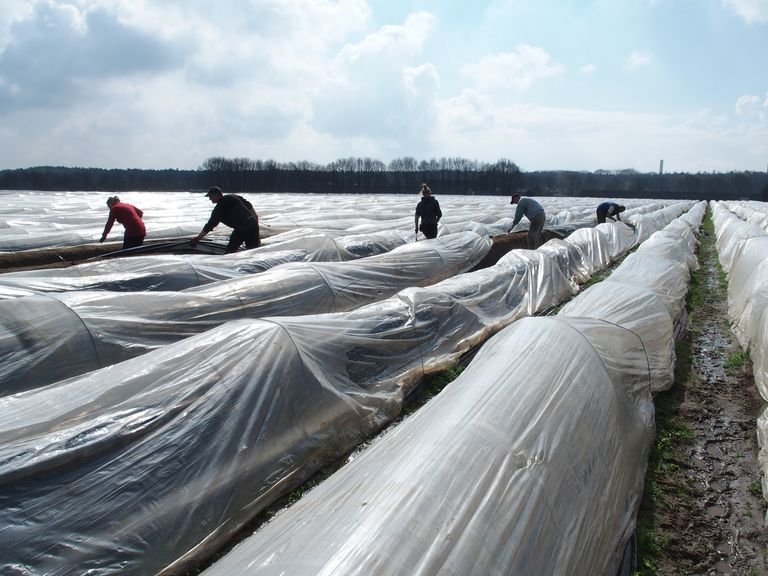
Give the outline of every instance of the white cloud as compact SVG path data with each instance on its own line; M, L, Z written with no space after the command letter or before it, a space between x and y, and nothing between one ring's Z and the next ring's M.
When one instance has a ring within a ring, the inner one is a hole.
M379 32L369 35L359 43L345 45L335 60L337 64L342 70L351 67L361 62L366 63L372 59L380 59L391 62L396 66L403 61L419 55L422 51L429 33L437 22L436 16L424 12L408 15L404 25L400 26L389 25L382 27Z
M497 56L493 55L487 55L481 58L479 62L464 65L459 72L472 79L477 90L481 92L495 92L501 90L513 90L519 93L525 92L538 79L565 72L564 66L557 64L549 65L550 56L541 48L520 43L514 53L501 53Z
M441 102L433 156L462 155L492 160L503 156L512 159L525 170L551 169L554 164L559 169L589 170L633 167L641 171L655 171L660 158L675 165L679 171L743 170L750 166L763 166L768 149L768 127L763 124L737 130L722 119L703 111L693 122L691 117L542 107L535 105L518 105L494 108L490 100L480 101L476 94L466 91L461 97Z
M728 7L734 11L749 24L756 23L764 23L768 22L768 0L722 0L724 6Z
M749 110L758 107L760 104L760 97L753 95L746 95L739 98L736 105L736 113L741 114L748 113Z
M593 73L597 71L597 67L593 64L589 64L584 66L580 69L580 73Z
M433 108L439 86L439 78L434 66L428 63L419 64L416 60L438 19L429 13L421 12L409 15L402 26L387 25L357 43L344 46L335 59L330 77L317 89L318 95L311 97L313 112L311 126L320 132L342 138L358 137L379 138L385 141L402 138L407 142L418 141L421 133L429 124L433 115Z
M652 53L647 50L636 50L631 53L625 60L625 66L630 69L633 69L650 63L652 59Z
M768 118L768 114L766 112L768 109L768 97L767 95L766 100L761 106L760 98L755 95L744 95L738 99L735 110L736 114L749 119L762 121Z

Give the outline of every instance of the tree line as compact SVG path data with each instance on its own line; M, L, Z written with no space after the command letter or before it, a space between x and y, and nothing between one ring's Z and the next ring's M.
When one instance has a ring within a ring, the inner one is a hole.
M337 193L416 193L423 181L437 194L472 194L509 195L518 192L539 196L564 196L597 195L601 192L622 192L626 196L644 196L667 197L673 195L714 199L747 198L768 200L768 174L763 172L695 173L641 173L633 169L584 171L543 171L525 172L511 160L503 159L490 163L456 157L420 161L412 157L396 158L388 164L376 159L349 157L324 165L305 161L282 163L244 158L211 157L205 160L197 170L164 170L39 167L0 170L0 189L10 190L85 191L182 191L206 189L216 184L228 192Z

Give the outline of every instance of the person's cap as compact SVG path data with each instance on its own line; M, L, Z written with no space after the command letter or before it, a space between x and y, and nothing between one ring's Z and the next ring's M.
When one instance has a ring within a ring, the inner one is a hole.
M222 194L222 190L217 186L212 186L206 194L206 197L210 197L211 195L218 194Z

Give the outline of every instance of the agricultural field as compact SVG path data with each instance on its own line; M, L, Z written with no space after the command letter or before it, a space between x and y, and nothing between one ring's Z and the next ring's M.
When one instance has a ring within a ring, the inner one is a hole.
M207 220L212 206L201 193L126 194L122 200L143 208L148 233L145 247L120 253L116 228L104 245L97 244L107 216L106 194L0 192L0 309L0 566L18 574L125 574L248 573L317 573L334 565L334 573L460 573L578 573L612 574L764 573L763 503L756 429L764 402L753 381L750 356L759 348L759 326L743 325L738 339L729 335L726 276L717 260L716 227L703 201L628 200L620 223L596 224L594 209L602 199L538 197L548 215L539 249L525 250L526 218L512 231L514 208L502 197L444 196L437 239L413 233L416 196L245 195L258 211L263 247L222 255L229 229L221 225L195 249L188 242ZM745 223L748 216L723 203L716 207ZM727 245L728 269L738 249Z

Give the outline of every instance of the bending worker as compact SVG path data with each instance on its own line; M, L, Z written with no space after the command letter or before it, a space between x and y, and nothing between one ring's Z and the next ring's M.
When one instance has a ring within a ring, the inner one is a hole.
M426 238L431 239L436 238L438 230L438 223L442 215L438 201L431 195L431 189L423 182L421 192L422 198L416 207L415 218L415 231L417 236L420 229ZM421 226L419 226L419 218L421 218Z
M520 194L514 193L511 199L511 204L517 204L517 206L514 220L509 232L516 226L523 216L527 217L530 222L527 238L527 244L529 249L534 250L540 245L540 236L546 220L544 209L539 203L530 198L521 198Z
M219 187L213 185L206 195L215 206L208 221L199 235L190 241L193 247L221 222L233 229L226 249L226 253L235 253L244 242L247 249L256 248L260 246L258 217L251 203L241 196L232 194L224 195Z
M127 203L122 203L117 195L109 198L106 203L110 210L109 217L104 230L100 243L105 241L115 221L116 220L124 226L125 230L122 249L126 249L141 246L146 235L146 229L142 219L143 211Z
M626 210L625 206L621 206L615 203L609 202L603 202L596 209L598 223L606 223L606 217L611 219L613 221L622 221L619 214Z

